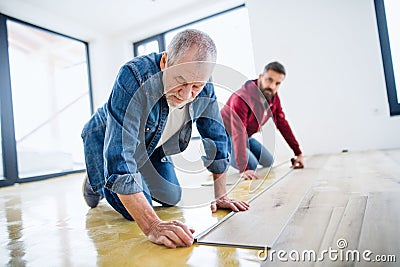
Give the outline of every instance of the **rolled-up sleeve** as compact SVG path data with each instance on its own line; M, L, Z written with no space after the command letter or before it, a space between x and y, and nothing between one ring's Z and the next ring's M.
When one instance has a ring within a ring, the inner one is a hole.
M143 182L142 184L143 178L141 174L142 173L137 173L133 174L128 174L116 175L114 174L109 177L106 184L106 187L110 190L116 193L121 194L131 194L141 192L143 191Z
M138 170L134 155L140 142L139 137L141 115L142 113L140 106L142 95L140 92L140 86L131 69L125 65L120 71L118 75L111 94L107 104L107 124L104 143L104 169L106 180L106 187L110 190L118 194L131 194L143 191L142 184L142 177Z

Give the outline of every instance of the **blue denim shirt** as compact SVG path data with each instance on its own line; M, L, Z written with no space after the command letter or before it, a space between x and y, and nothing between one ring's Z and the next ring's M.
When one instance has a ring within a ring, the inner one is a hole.
M165 97L161 71L159 65L161 54L153 53L149 55L135 58L122 67L116 79L110 96L106 104L100 108L96 112L84 127L82 134L85 150L85 158L88 176L94 190L100 192L104 186L114 192L120 194L130 194L143 191L142 184L142 178L139 169L150 157L159 141L166 124L169 108ZM191 137L192 123L196 123L197 129L201 136L206 155L202 157L204 164L211 173L222 173L226 171L229 161L229 157L227 149L227 138L218 106L213 85L209 82L189 106L189 118L182 128L161 147L165 156L179 153L186 149Z

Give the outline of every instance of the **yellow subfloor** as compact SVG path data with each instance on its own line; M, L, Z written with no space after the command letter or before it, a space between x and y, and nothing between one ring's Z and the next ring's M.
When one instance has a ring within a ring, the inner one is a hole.
M135 223L126 220L116 212L103 199L97 208L89 209L84 202L81 191L81 186L83 174L77 174L43 181L17 185L0 189L0 266L144 266L260 266L256 250L197 245L186 248L168 249L162 246L152 244L140 230ZM173 207L169 208L156 208L157 214L164 220L181 220L195 229L198 234L220 219L229 212L222 210L212 214L208 205L194 208ZM247 200L257 192L249 193L249 189L257 186L247 181L242 181L233 190L231 195L236 198ZM272 172L259 190L279 176L280 172L276 170ZM284 166L284 171L288 171L288 166Z

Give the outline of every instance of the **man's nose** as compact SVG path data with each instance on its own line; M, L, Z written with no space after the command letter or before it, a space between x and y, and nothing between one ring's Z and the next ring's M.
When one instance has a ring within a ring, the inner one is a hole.
M179 91L179 95L185 100L190 99L192 94L192 85L188 84L186 85L184 85L182 89Z

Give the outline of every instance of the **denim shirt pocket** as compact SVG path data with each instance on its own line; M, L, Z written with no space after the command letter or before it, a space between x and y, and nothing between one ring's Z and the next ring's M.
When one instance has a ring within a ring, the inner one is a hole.
M149 133L151 133L155 131L156 131L158 124L155 122L148 120L145 125L144 132L145 130L146 135Z
M156 122L149 120L148 120L144 126L144 135L146 147L147 147L150 142L151 142L154 137L157 130L158 125Z

